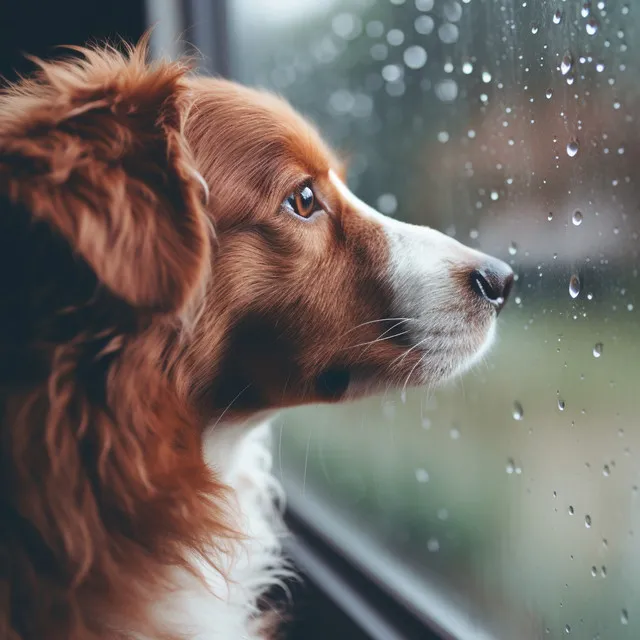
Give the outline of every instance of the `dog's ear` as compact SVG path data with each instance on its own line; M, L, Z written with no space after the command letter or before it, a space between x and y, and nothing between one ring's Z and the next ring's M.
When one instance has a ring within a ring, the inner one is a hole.
M147 63L145 44L121 53L112 48L78 49L79 57L64 61L44 62L36 60L39 69L34 78L20 81L0 95L0 195L31 215L34 221L44 221L70 244L72 250L91 267L100 282L114 294L135 307L166 312L178 311L186 304L202 282L209 264L210 237L203 203L206 187L194 168L181 128L187 97L183 77L188 68L179 63Z

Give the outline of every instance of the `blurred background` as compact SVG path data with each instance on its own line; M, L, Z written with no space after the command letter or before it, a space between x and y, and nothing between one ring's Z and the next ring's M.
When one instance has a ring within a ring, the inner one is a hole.
M392 393L343 407L311 407L283 414L274 424L275 469L286 485L292 510L315 526L348 559L413 611L432 621L445 637L514 640L574 638L612 640L640 637L640 284L638 280L640 57L640 3L622 0L225 0L149 0L145 2L5 2L0 15L1 68L6 77L27 68L20 51L46 55L54 45L120 34L135 39L152 23L155 55L197 54L202 72L219 74L281 93L317 124L348 162L351 189L387 215L438 228L468 244L509 261L518 277L511 302L500 318L499 343L477 369L444 389Z

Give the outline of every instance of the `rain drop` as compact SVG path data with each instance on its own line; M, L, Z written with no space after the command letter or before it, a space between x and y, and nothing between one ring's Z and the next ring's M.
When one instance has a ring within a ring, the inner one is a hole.
M522 421L524 416L523 409L522 405L519 402L515 401L513 407L513 411L512 413L514 420L518 421Z
M569 516L570 515L574 515L575 511L573 506L569 506L568 509Z
M463 74L468 75L470 75L473 71L473 64L469 61L465 61L462 65L462 70Z
M569 291L571 298L577 298L580 292L580 288L581 284L579 278L575 273L570 278L569 287Z
M592 523L590 515L586 515L585 518L585 527L587 528L591 528L591 525Z
M565 632L566 634L570 634L571 632L571 627L568 623L565 627Z
M550 221L554 220L553 219L553 212L549 212L547 216L547 220Z
M579 149L579 144L577 140L572 140L567 144L566 149L567 154L569 157L573 157L578 153Z
M590 13L591 7L591 3L589 2L585 2L582 7L581 10L581 16L584 18L588 17Z
M508 249L508 253L512 256L514 256L517 254L518 248L517 244L515 242L511 242L511 243Z
M435 538L430 538L427 543L427 547L428 551L434 553L439 551L440 547L439 541Z
M414 27L417 33L424 35L428 35L433 31L434 27L434 20L430 16L426 15L420 15L414 22Z
M427 483L429 480L429 474L425 469L421 468L415 470L415 475L417 482L422 483Z
M562 398L558 398L557 401L558 410L560 411L564 411L566 406L565 402Z
M594 577L598 576L597 575L597 568L596 566L592 566L591 569L591 575Z
M536 34L537 34L539 30L539 26L537 23L533 23L531 26L531 33L535 35Z
M490 72L486 70L485 69L482 73L482 81L485 83L490 83L492 79L492 76Z
M593 355L596 359L597 358L601 357L603 348L603 344L601 343L596 343L593 348Z
M604 63L600 62L598 63L596 63L596 70L598 73L602 73L604 71L605 67Z
M562 20L562 11L559 9L557 9L554 14L552 19L554 24L559 24Z
M586 30L587 34L592 36L596 34L598 30L598 25L597 21L593 18L591 18L587 21L586 26Z
M609 465L605 464L603 467L603 472L602 472L604 477L609 477L610 475L610 469Z
M622 625L628 625L629 621L629 617L628 613L626 609L622 609L621 611L620 620Z
M379 211L386 215L393 215L396 211L398 202L396 196L391 193L386 193L379 196L377 200L377 207Z
M572 68L573 64L573 59L570 53L567 52L563 57L560 64L560 69L563 76L566 76Z
M444 22L438 29L438 35L441 41L446 44L452 44L458 41L459 34L459 30L457 26L451 23Z
M515 469L515 462L510 457L507 462L506 468L506 472L510 475L514 473Z
M545 93L546 98L550 100L553 95L553 91L550 87Z
M578 210L577 210L573 213L572 218L572 222L574 226L578 226L582 223L583 219L583 214Z
M418 45L414 45L407 48L404 52L403 58L406 66L412 69L418 69L424 66L427 60L427 53L424 48Z

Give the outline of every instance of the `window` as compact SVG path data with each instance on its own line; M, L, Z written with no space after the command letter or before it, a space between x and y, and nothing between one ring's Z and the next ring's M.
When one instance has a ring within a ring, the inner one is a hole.
M285 479L292 505L391 591L455 638L632 638L640 636L640 534L638 376L640 372L640 286L638 282L638 115L640 104L639 5L619 0L585 2L530 0L271 0L234 0L228 6L231 75L243 82L274 88L313 119L350 162L349 183L356 192L387 215L440 228L464 242L509 261L517 272L516 291L501 318L498 344L478 369L444 389L392 393L347 406L303 408L283 415L275 427L276 468Z

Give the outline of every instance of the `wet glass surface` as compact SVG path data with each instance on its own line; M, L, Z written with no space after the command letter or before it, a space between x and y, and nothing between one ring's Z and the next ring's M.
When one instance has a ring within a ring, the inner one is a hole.
M472 373L442 389L392 393L347 406L300 409L281 416L276 429L276 461L295 497L317 501L367 548L383 550L395 560L372 570L385 580L404 575L393 586L418 607L435 606L415 585L423 583L448 602L468 627L459 637L624 639L640 637L640 391L640 285L638 281L640 54L638 47L640 4L631 2L372 0L302 2L237 0L231 3L233 67L238 80L275 89L311 118L349 161L349 186L385 214L436 227L511 264L518 276L511 302L500 318L498 345Z

